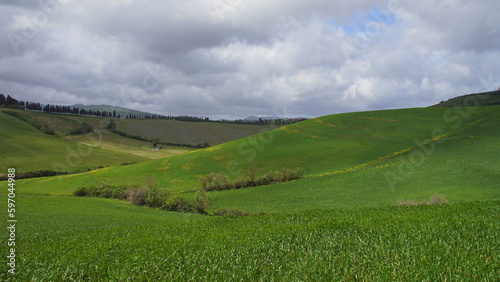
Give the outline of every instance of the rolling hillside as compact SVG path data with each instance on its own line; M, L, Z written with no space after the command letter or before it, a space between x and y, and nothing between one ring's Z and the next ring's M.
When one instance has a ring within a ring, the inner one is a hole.
M127 166L114 166L86 173L16 181L16 215L21 219L16 239L19 246L16 255L23 269L16 274L17 280L281 280L402 280L495 280L500 274L499 239L500 175L498 153L500 146L500 105L476 108L428 108L352 113L327 116L276 129L220 145L162 159L146 161ZM248 217L233 218L172 212L137 206L118 200L68 196L78 188L104 184L143 185L147 176L156 179L162 189L193 195L192 191L200 187L198 177L212 172L225 174L234 179L245 175L248 167L255 164L258 176L282 167L302 167L306 178L281 184L210 193L209 213L220 207L234 207L255 213L268 212ZM12 117L0 113L1 126L11 133L8 145L29 138L38 144L40 132ZM424 201L437 192L451 202L445 205L395 206L398 201ZM44 153L52 148L49 144L63 145L70 141L52 136L49 143L42 143L33 149ZM0 279L9 280L5 258L0 265ZM43 157L50 159L61 152L55 149ZM1 232L0 240L7 242L9 233ZM8 189L0 189L0 196L7 197ZM3 148L2 153L12 154Z
M45 169L50 170L68 172L79 171L113 165L118 165L122 163L139 162L147 159L138 156L109 151L84 145L64 139L58 136L43 135L40 131L15 117L0 112L0 131L2 135L2 141L0 144L0 154L2 157L0 163L0 173L6 172L8 168L13 167L19 172L25 172L36 171Z
M55 130L57 134L64 135L69 135L71 131L79 128L83 122L90 125L97 130L103 130L109 123L111 119L117 124L116 129L132 136L139 136L147 140L154 139L159 139L160 142L167 144L186 145L195 147L207 143L211 146L224 143L259 133L264 131L271 130L269 126L260 125L238 124L210 122L191 122L168 120L159 120L147 119L143 120L121 119L116 119L73 115L51 114L9 109L11 111L15 111ZM279 127L279 125L273 125L273 127Z
M179 144L194 146L199 146L205 144L213 146L225 143L269 130L270 126L208 122L193 122L162 120L116 120L117 130L125 132L132 135L138 135L147 139L153 139L158 138L162 143ZM273 125L272 129L280 126Z
M468 118L462 118L448 109L427 108L353 113L328 116L310 120L221 145L164 159L145 162L125 167L115 167L79 175L73 175L39 181L29 179L23 184L30 193L49 191L68 194L82 186L91 186L100 183L127 185L133 184L144 185L144 178L152 175L163 188L173 192L192 191L199 188L198 178L212 172L226 174L233 180L246 175L247 168L254 163L258 169L257 175L261 175L282 167L304 168L306 179L284 184L231 191L213 193L213 207L231 205L254 211L266 210L305 209L316 207L348 207L377 205L391 203L401 200L427 198L435 193L444 192L451 199L467 199L470 191L480 189L473 197L480 199L491 197L498 198L499 171L494 169L499 165L495 154L498 143L498 106L479 108L470 112ZM432 154L424 156L411 173L405 174L400 161L414 156L415 152L425 152L426 146L433 146ZM417 149L420 144L425 149Z

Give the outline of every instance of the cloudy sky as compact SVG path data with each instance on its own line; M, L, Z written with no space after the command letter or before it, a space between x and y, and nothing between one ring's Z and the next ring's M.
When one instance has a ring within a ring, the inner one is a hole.
M107 104L163 114L208 116L212 118L244 118L250 115L297 116L313 117L343 112L427 106L458 95L500 88L500 0L467 1L463 0L350 0L171 0L165 1L103 0L1 0L0 12L0 92L25 100L64 105L77 104Z

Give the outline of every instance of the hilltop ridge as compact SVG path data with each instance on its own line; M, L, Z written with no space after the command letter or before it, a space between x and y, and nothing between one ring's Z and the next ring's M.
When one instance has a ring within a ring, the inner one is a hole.
M485 106L500 105L500 89L498 90L479 93L468 94L455 97L431 106L429 107L468 107Z

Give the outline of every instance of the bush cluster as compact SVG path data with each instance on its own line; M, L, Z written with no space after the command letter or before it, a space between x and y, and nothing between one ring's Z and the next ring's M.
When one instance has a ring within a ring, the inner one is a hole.
M37 170L39 171L21 172L16 173L16 178L19 179L35 178L42 177L51 176L64 175L69 173L67 172L62 172L50 170ZM1 174L0 175L0 180L6 180L8 179L7 175Z
M244 178L240 178L234 182L231 183L226 176L219 174L211 173L205 176L200 177L200 183L204 191L216 191L237 189L260 186L286 182L303 178L303 169L299 168L293 169L285 168L275 171L270 172L259 178L255 179L255 168L251 167L249 170L248 176Z
M132 188L125 186L113 186L104 184L100 184L91 188L82 187L76 190L73 194L76 196L85 197L83 196L90 197L96 197L107 198L120 199L125 200L127 197L125 192Z
M135 205L161 209L163 210L206 214L205 210L208 206L209 202L209 198L204 191L199 191L193 200L189 200L179 194L173 194L167 191L161 190L154 185L149 187L142 187L134 186L130 187L126 186L113 186L104 184L100 184L91 188L83 187L76 190L73 194L80 197L99 197L126 200Z

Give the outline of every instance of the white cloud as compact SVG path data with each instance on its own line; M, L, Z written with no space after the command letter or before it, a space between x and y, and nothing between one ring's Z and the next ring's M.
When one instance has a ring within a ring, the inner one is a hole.
M25 100L35 100L46 103L103 103L174 115L184 114L230 118L243 118L249 115L270 115L279 111L291 116L303 115L311 117L339 112L430 105L444 99L474 91L483 91L500 86L500 37L496 12L500 7L500 2L492 0L478 2L423 0L418 2L406 0L308 1L293 0L255 1L230 0L156 1L89 1L64 1L48 10L35 1L18 2L6 1L0 4L0 31L6 35L0 43L0 70L1 92L8 93ZM39 16L36 33L28 33L35 14ZM13 44L8 35L21 40ZM41 21L43 12L47 15L47 23Z

